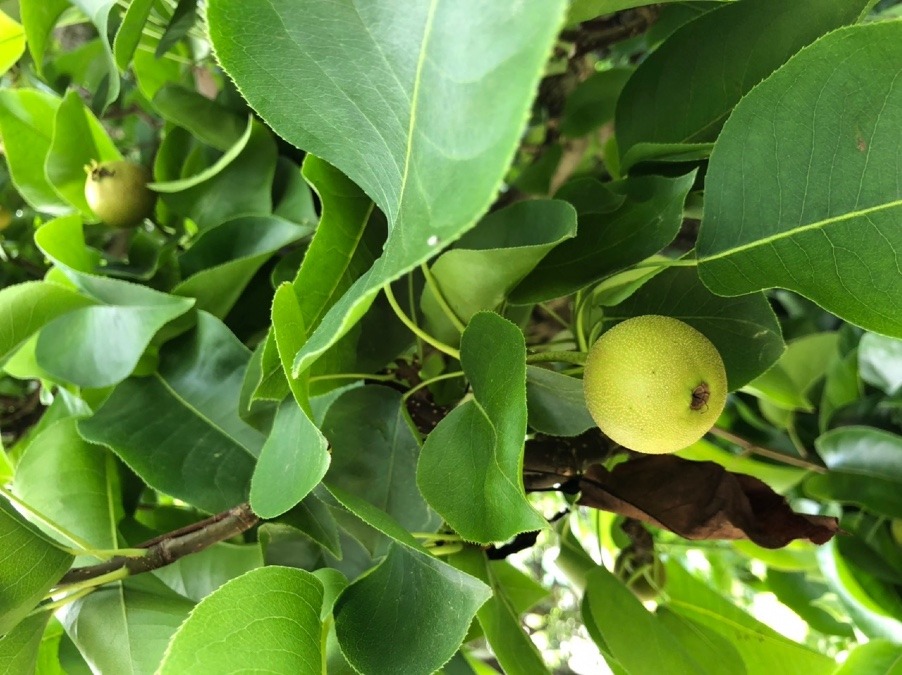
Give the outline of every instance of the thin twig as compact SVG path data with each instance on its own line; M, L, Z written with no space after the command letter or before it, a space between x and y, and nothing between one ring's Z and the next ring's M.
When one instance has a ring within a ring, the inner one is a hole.
M803 459L797 458L775 450L759 446L733 433L717 427L713 427L710 431L712 434L730 442L742 448L747 452L771 459L790 465L802 468L819 473L828 473L828 468L813 463Z
M60 581L57 587L80 583L123 568L127 569L130 575L138 574L154 570L168 565L189 554L198 552L212 545L239 535L256 524L260 520L252 511L248 503L244 503L206 519L149 540L135 547L147 549L146 555L139 557L118 556L96 565L71 569Z

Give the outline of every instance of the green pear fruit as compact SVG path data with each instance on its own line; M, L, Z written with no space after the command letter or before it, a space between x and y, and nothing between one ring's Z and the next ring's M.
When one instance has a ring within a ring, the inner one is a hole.
M600 429L615 442L634 451L655 454L675 452L697 441L713 426L725 406L727 391L726 372L718 350L703 334L687 324L671 317L647 315L626 320L603 334L589 350L584 373L584 391L588 410Z
M92 211L104 223L113 228L127 228L139 225L143 219L152 213L157 195L146 186L151 178L150 172L142 165L126 160L98 163L94 162L85 168L88 174L85 186L85 198Z

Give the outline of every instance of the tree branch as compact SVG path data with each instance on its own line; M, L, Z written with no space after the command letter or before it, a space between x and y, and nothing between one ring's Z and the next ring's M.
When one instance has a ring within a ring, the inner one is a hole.
M135 547L147 549L147 553L141 557L118 556L100 564L72 569L63 576L57 587L83 582L123 568L128 570L130 575L139 574L164 567L187 555L198 552L212 545L239 535L255 525L260 519L251 510L249 504L244 503L191 525L165 534L145 542Z

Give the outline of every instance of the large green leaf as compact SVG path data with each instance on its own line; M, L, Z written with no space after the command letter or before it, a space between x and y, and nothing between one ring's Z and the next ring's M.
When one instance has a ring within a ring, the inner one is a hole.
M466 324L478 311L495 309L505 300L509 292L557 245L576 234L576 211L569 203L559 200L531 200L519 202L489 214L455 244L454 248L443 253L431 266L431 278L423 292L421 306L426 318L428 331L441 340L457 345L461 335L439 304L436 293L440 293L450 310L461 323Z
M44 171L45 160L50 149L53 132L53 123L60 100L52 95L38 90L4 88L0 93L0 137L3 143L5 158L13 184L26 202L39 211L59 215L72 211L71 207L60 197L46 177Z
M94 673L115 673L119 675L150 675L156 671L171 637L192 610L193 603L175 594L150 574L105 586L84 597L67 605L56 614L83 658Z
M13 487L20 498L55 523L76 535L96 549L115 549L119 544L116 527L122 515L122 501L118 470L113 459L104 448L87 443L78 435L75 417L69 417L49 426L31 441L17 466ZM70 547L74 542L64 541Z
M263 669L269 672L319 675L322 671L320 610L323 603L323 584L312 574L302 570L271 566L251 571L227 583L199 603L173 637L158 671L159 675L193 673L257 672ZM236 622L236 611L240 612L241 620Z
M102 125L85 106L77 92L69 90L57 108L53 130L53 136L45 161L45 174L48 181L67 202L76 208L89 219L95 219L85 197L86 167L93 161L101 162L120 160L122 156Z
M694 182L695 172L675 178L649 176L633 178L615 184L603 184L592 178L580 179L562 187L556 194L558 198L570 201L577 207L579 229L576 237L557 246L511 293L511 301L518 303L539 302L570 294L620 270L635 264L656 253L672 241L677 234L682 220L685 199Z
M79 431L87 440L108 446L151 486L210 512L224 510L246 500L252 471L265 439L261 433L244 422L237 412L242 379L250 354L224 325L210 315L200 312L196 330L168 345L161 353L159 371L149 377L129 379L120 384L92 418L80 421Z
M784 350L780 327L767 299L760 293L734 298L724 298L713 294L701 283L695 268L672 268L658 274L624 302L605 311L604 322L614 322L639 315L656 314L674 317L687 323L703 333L718 349L725 366L730 390L738 389L773 366Z
M902 281L898 263L902 231L897 225L902 209L902 186L896 178L902 139L897 131L902 121L902 90L897 86L898 64L902 59L902 21L865 24L837 30L801 52L744 98L727 122L713 152L707 174L705 211L698 242L701 278L716 294L737 295L775 286L794 290L848 321L883 334L902 336L902 315L898 310L898 290Z
M377 567L345 589L336 602L334 611L336 632L345 657L359 672L390 675L401 673L412 675L433 673L452 657L459 647L478 608L488 599L490 592L484 584L438 560L396 543ZM386 635L396 635L400 639L386 639Z
M483 543L505 540L521 532L542 529L547 523L529 504L523 491L522 475L523 451L527 420L526 397L525 347L523 335L516 326L494 313L482 312L473 317L462 336L461 347L462 367L472 386L473 398L460 405L442 420L426 439L417 470L417 482L428 503L466 540Z
M384 386L365 386L346 391L330 406L321 427L331 446L332 463L327 480L330 487L339 487L346 491L363 496L368 501L394 518L397 522L410 531L434 531L441 522L426 503L416 487L416 470L420 449L418 441L399 392Z
M730 112L745 94L804 46L837 27L855 22L870 3L866 0L801 0L789 3L778 0L745 0L718 8L681 27L643 61L625 86L617 105L617 135L624 170L644 159L678 154L714 141ZM765 43L759 39L762 34L769 36Z
M73 562L74 556L59 548L25 521L5 499L0 498L0 636L8 633L36 606L50 588L56 584Z
M389 218L390 236L380 260L335 305L295 360L295 371L304 370L358 320L380 287L431 256L472 226L493 199L518 141L533 94L563 17L565 2L557 0L531 5L438 0L421 0L400 4L390 0L349 1L279 0L257 8L254 22L245 21L246 5L240 0L218 0L209 4L207 15L216 55L253 107L282 137L330 162L363 188Z

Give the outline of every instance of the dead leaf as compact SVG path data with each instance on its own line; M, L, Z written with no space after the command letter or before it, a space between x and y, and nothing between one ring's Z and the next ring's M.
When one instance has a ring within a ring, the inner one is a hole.
M643 456L620 464L610 471L599 465L590 466L581 479L579 504L612 512L656 525L691 540L726 539L748 539L765 548L781 548L796 539L807 539L817 544L828 542L839 530L836 518L794 513L784 498L760 480L748 475L731 473L716 463L690 461L671 455Z

